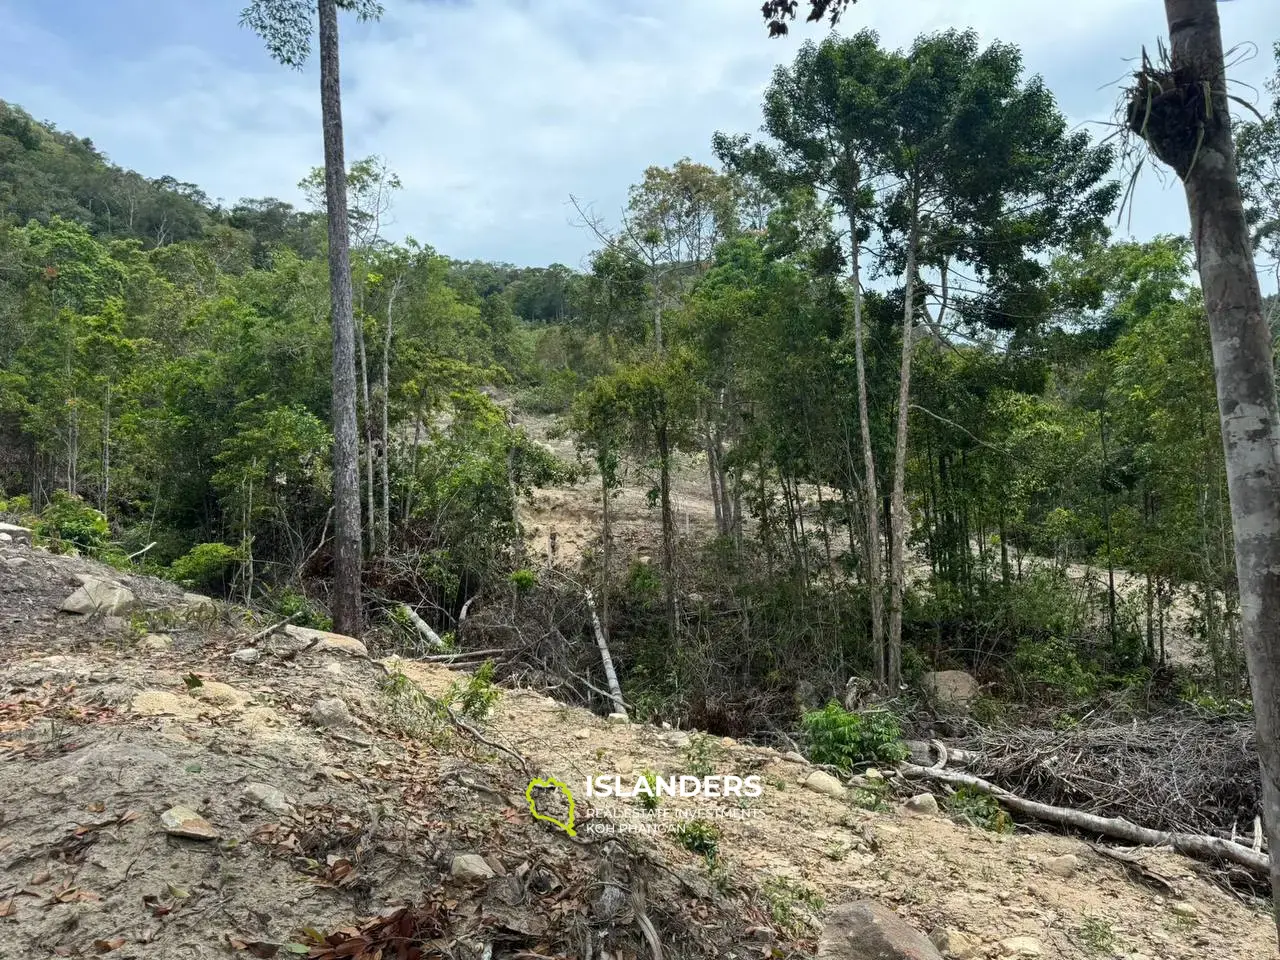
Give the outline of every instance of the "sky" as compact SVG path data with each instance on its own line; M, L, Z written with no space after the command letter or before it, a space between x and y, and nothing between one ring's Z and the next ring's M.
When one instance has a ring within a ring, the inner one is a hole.
M827 27L798 23L787 38L768 40L756 0L384 0L385 16L377 23L342 22L342 72L348 160L380 154L404 182L393 211L392 234L409 235L455 258L582 266L596 242L569 205L570 194L592 204L597 215L614 222L646 166L671 164L683 157L714 163L709 141L715 131L758 133L762 93L775 66L791 61L803 40L825 36ZM296 72L271 61L258 37L237 23L245 0L0 0L0 97L93 142L118 165L198 184L216 200L276 196L301 204L298 180L323 160L315 64ZM906 46L922 31L973 26L984 39L1020 45L1028 73L1042 74L1071 123L1106 137L1121 82L1145 44L1151 50L1165 31L1164 4L1157 0L862 0L847 13L842 29L874 28L888 47ZM1234 94L1262 107L1264 80L1275 72L1270 50L1280 35L1280 4L1272 0L1233 0L1220 6ZM1187 210L1177 181L1147 172L1116 234L1143 237L1187 230Z

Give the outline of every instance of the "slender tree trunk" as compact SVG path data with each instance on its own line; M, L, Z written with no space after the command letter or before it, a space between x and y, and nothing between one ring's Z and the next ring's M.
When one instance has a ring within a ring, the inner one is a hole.
M919 194L916 186L912 196L911 225L908 239L902 335L902 349L895 447L895 454L890 513L890 603L887 651L887 683L891 694L896 694L901 684L901 641L905 578L904 553L907 523L905 500L905 470L907 454L910 384L915 308L914 291L916 279L916 261L919 238Z
M375 482L373 430L373 412L370 400L370 374L363 323L353 325L356 336L359 370L358 377L362 402L361 419L363 426L366 494L365 521L367 525L368 555L373 556L377 551L377 516L375 494Z
M668 426L664 418L658 432L660 471L660 487L665 599L666 612L670 640L674 643L678 637L679 616L677 598L675 570L676 566L674 541L675 535L670 492L670 447Z
M886 682L886 667L881 578L881 557L877 483L874 453L871 441L867 395L858 234L854 202L851 197L848 202L851 239L851 278L853 289L853 320L855 347L855 364L860 436L863 452L864 481L866 510L866 540L864 552L866 563L866 579L870 603L872 656L874 681L882 688Z
M337 0L319 0L319 42L322 110L333 340L332 393L334 492L334 584L332 610L335 631L355 636L361 632L361 580L362 524L359 484L359 455L354 330L341 97Z
M108 503L110 484L111 392L111 385L109 381L106 383L103 412L102 481L100 495L100 509L104 516L108 513Z
M389 471L390 444L389 431L389 370L393 332L393 323L394 307L400 288L400 282L398 278L389 293L386 317L386 329L384 333L380 385L381 443L381 462L382 509L380 518L381 532L380 537L384 555L390 557L390 494Z
M1225 455L1241 610L1240 630L1248 663L1256 720L1265 823L1271 858L1273 910L1280 911L1280 414L1277 409L1271 334L1263 316L1262 301L1238 179L1229 119L1222 39L1216 0L1166 0L1173 70L1187 89L1212 90L1211 107L1197 108L1196 118L1205 125L1193 157L1184 159L1164 145L1153 144L1161 158L1170 163L1184 182L1202 289L1209 320Z

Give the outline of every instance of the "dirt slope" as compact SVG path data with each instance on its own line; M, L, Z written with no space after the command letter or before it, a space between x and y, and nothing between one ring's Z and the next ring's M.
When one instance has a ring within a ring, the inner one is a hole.
M688 733L605 721L529 691L506 691L482 733L528 758L527 774L490 746L425 721L416 729L383 688L386 668L343 651L319 652L290 637L269 637L256 664L230 658L251 632L235 611L190 607L172 587L139 577L125 581L143 603L132 624L59 614L58 605L78 586L73 574L113 575L98 566L10 545L0 550L0 957L82 956L193 958L288 954L288 943L301 943L315 958L341 955L305 933L376 941L391 921L360 934L356 924L405 900L418 904L409 918L450 957L627 957L646 956L644 917L672 956L759 956L771 943L782 958L811 942L826 906L865 896L887 904L926 932L942 926L970 937L977 956L1000 956L1015 936L1032 937L1045 958L1274 958L1277 942L1266 912L1205 882L1186 859L1149 851L1146 863L1176 884L1177 897L1147 887L1073 838L1042 835L997 836L935 817L866 811L803 786L813 768L764 748L688 740ZM633 801L589 800L582 789L589 774L684 773L761 775L764 793L757 800L663 799L664 817L698 814L721 829L715 866L676 843L669 827L623 846L602 841L592 824L647 824ZM557 777L576 793L576 839L531 817L522 794L532 774ZM180 803L204 817L216 840L185 839L166 834L160 815ZM388 661L422 690L437 696L461 677L436 665ZM469 881L467 854L483 857L492 878ZM607 891L647 889L647 898L610 904ZM333 698L341 698L351 719L329 724ZM1051 858L1077 854L1078 869L1063 872Z

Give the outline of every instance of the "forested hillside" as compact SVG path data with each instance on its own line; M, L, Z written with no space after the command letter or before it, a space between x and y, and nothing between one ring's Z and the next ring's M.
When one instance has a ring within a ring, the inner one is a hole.
M1130 240L1114 235L1126 192L1115 147L1069 126L1053 95L1010 46L952 30L891 51L868 31L808 44L771 79L763 104L763 137L716 133L717 166L656 156L619 214L575 197L583 231L598 243L584 270L451 260L425 243L386 231L400 181L377 156L351 163L348 178L357 351L365 623L392 648L416 649L422 626L465 648L499 651L499 676L531 678L568 698L741 735L791 729L858 676L908 706L927 671L961 668L979 676L978 719L992 725L1046 709L1071 723L1095 710L1247 711L1230 522L1206 316L1185 236ZM120 169L84 140L0 103L0 509L31 521L43 541L317 626L327 626L332 538L331 338L323 171L298 171L308 210L268 197L216 205L195 185ZM1241 168L1262 263L1276 262L1280 103L1265 121L1241 125ZM556 553L556 532L521 522L538 496L558 489L595 506L547 522L586 549ZM613 536L617 502L647 497L643 536ZM711 523L691 525L672 502L700 497ZM1251 786L1210 819L1250 818Z

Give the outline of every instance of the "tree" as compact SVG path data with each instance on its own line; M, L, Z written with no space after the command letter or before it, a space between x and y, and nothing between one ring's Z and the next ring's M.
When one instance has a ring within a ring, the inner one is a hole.
M361 554L362 548L355 338L339 60L338 9L354 11L361 20L380 17L382 7L374 0L256 0L242 12L241 22L262 36L272 56L285 65L300 69L310 54L312 16L318 14L321 105L325 163L325 189L328 224L330 288L333 337L332 376L332 404L334 480L334 570L333 619L335 630L357 636L361 630Z
M1164 0L1170 39L1169 60L1153 63L1145 57L1128 100L1127 125L1184 184L1199 275L1209 318L1219 410L1226 461L1241 609L1241 631L1251 680L1263 790L1263 811L1271 852L1273 907L1280 927L1280 410L1277 405L1272 336L1266 320L1236 161L1217 0ZM786 33L786 20L794 18L798 0L767 0L762 9L772 36ZM836 19L853 0L809 0L809 20Z

